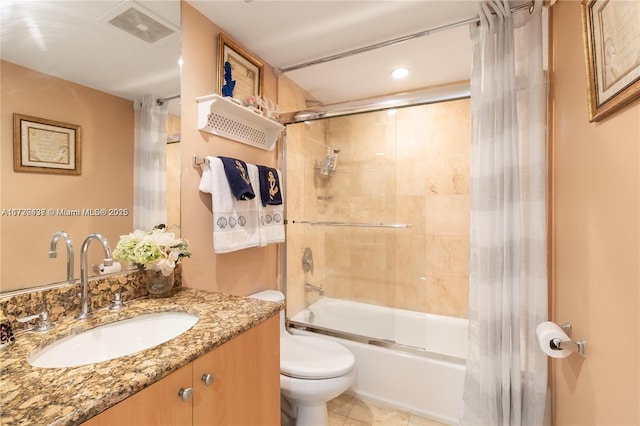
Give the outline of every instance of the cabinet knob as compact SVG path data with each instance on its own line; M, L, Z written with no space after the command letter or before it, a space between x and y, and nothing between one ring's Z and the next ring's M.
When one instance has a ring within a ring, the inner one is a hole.
M191 388L181 388L178 393L178 396L181 397L182 401L185 402L189 402L191 399L193 395L193 389Z
M201 376L201 378L202 382L208 387L212 385L214 381L215 377L215 375L211 373L206 373Z

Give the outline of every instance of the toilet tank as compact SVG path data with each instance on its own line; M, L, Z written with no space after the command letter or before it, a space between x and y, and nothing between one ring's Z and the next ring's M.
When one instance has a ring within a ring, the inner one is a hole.
M253 294L248 296L248 297L257 299L262 300L270 301L280 303L284 303L285 297L283 293L279 291L275 290L265 290Z
M265 290L246 296L252 298L279 303L284 303L285 297L283 293L279 291L275 290ZM286 331L285 320L285 311L283 310L279 312L280 318L280 328L281 332Z

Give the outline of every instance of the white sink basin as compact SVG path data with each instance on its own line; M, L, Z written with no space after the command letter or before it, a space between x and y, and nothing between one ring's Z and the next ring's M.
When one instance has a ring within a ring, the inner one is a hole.
M32 366L46 368L56 368L80 366L110 360L147 349L173 339L188 330L198 322L198 316L182 312L163 312L141 315L137 317L99 326L83 332L60 339L28 357L28 361Z

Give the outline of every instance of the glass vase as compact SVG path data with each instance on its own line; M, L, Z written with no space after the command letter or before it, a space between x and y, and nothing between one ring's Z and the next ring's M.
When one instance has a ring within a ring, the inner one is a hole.
M174 285L174 271L172 271L170 275L167 276L163 275L161 271L151 270L146 270L147 284L147 289L150 297L156 298L167 297L171 295L172 289Z

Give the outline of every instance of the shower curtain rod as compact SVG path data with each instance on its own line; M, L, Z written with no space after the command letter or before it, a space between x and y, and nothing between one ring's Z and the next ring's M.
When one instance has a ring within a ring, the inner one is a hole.
M336 60L356 55L362 53L381 48L396 45L414 39L432 34L444 30L458 27L464 25L481 22L479 16L469 19L422 31L371 45L351 50L310 61L287 67L274 69L274 74L278 76L284 73ZM531 2L512 7L510 10L512 13L523 9L528 8L530 15L535 7L535 0L531 0Z
M178 95L170 96L171 97L161 98L157 99L157 103L158 105L162 105L165 102L171 100L180 98L181 96L179 93Z

